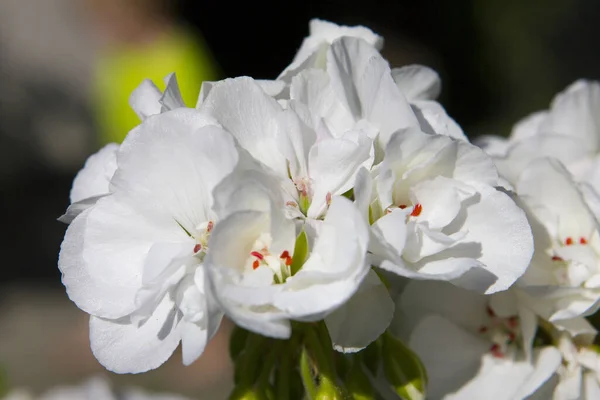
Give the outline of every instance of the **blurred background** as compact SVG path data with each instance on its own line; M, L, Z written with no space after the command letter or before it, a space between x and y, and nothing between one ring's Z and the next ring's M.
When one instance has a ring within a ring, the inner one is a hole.
M491 133L507 135L516 120L549 104L553 95L578 78L600 79L600 2L593 0L451 0L445 1L323 0L257 1L240 3L171 0L0 0L0 215L2 264L0 278L0 363L12 385L41 391L57 383L76 382L95 374L105 374L117 385L130 384L173 391L203 399L224 399L230 387L231 369L227 354L228 324L194 366L185 369L177 356L157 371L138 376L118 376L105 372L88 350L87 316L67 299L56 264L59 248L66 227L55 220L66 209L72 179L89 154L108 141L120 141L138 120L127 104L128 95L146 76L158 83L170 72L176 71L186 103L193 107L202 81L247 74L256 78L275 78L292 59L308 29L308 20L317 17L348 25L364 24L385 37L384 55L393 67L414 63L426 64L440 72L443 82L442 103L470 137Z

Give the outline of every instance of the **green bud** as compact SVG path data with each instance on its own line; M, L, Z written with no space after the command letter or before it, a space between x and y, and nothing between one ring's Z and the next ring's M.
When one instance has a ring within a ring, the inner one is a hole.
M292 262L290 267L291 275L295 275L302 267L308 256L309 251L308 246L308 241L307 236L304 230L297 236L293 255Z
M365 372L359 358L355 357L353 364L346 378L346 387L353 400L375 400L375 392L368 377Z
M383 335L382 353L384 372L387 380L391 385L393 390L404 400L421 400L425 399L425 395L427 382L427 375L424 367L418 356L407 347L403 343L388 332Z

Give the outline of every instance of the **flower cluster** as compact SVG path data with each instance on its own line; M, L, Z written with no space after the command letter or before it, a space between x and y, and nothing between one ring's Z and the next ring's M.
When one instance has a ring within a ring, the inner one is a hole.
M110 144L91 157L72 183L71 204L61 220L69 223L58 263L68 295L90 317L90 341L94 355L107 369L120 373L139 373L161 366L181 343L184 365L200 357L225 315L244 331L232 339L238 393L274 388L279 399L293 398L290 360L297 360L305 392L313 399L324 393L390 391L404 398L423 398L425 390L424 364L428 372L430 398L524 398L542 387L562 394L581 384L587 392L598 390L598 360L590 345L595 332L583 317L596 311L600 294L599 180L594 174L600 138L600 85L578 82L555 100L552 109L518 124L511 139L485 138L482 149L470 143L459 126L436 100L442 88L438 74L427 67L414 65L391 69L379 52L384 40L365 27L347 27L313 19L307 36L292 63L273 81L244 77L204 83L195 109L184 106L174 74L166 78L164 93L147 80L131 95L131 105L142 121L120 145Z

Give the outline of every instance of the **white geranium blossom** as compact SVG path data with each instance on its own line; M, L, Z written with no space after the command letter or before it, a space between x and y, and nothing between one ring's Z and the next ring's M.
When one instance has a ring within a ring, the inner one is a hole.
M512 183L517 181L519 175L529 162L541 157L553 157L559 159L574 176L577 181L590 183L596 190L600 190L600 155L600 83L595 81L578 80L555 97L549 110L534 113L516 124L509 139L490 137L483 138L480 142L483 148L492 155L501 173Z
M560 366L561 356L559 350L551 346L530 350L536 324L536 316L529 311L512 307L498 294L484 296L458 288L445 282L410 281L396 302L397 314L392 326L399 335L405 337L409 345L419 356L427 369L428 379L428 398L441 399L468 400L478 398L501 400L520 400L529 396L550 379Z
M498 176L492 161L481 150L467 142L440 135L428 135L416 129L409 129L394 134L385 149L385 157L376 172L375 180L371 185L366 174L361 174L362 181L353 188L364 214L367 210L366 204L370 204L370 217L373 221L370 251L375 264L382 268L403 276L420 279L448 280L460 286L488 294L507 289L522 275L529 263L533 250L532 234L524 213L507 194L497 189Z
M90 340L93 353L107 369L117 372L141 372L158 367L169 357L181 341L184 364L191 364L203 351L204 347L219 325L221 315L204 286L203 259L207 252L207 240L218 216L213 212L212 190L236 165L238 158L233 139L208 117L193 109L179 109L148 118L128 135L117 154L117 169L110 183L110 194L99 199L96 204L77 216L68 228L60 253L59 265L69 297L82 309L90 314Z
M600 297L600 242L598 222L585 197L566 169L556 160L543 158L531 162L521 175L516 185L516 190L522 202L529 211L535 239L535 253L530 266L519 282L519 286L523 291L523 300L541 317L553 322L583 315L589 315L597 310Z
M293 109L284 110L274 99L267 95L255 81L250 78L237 78L224 80L215 84L200 107L201 111L213 116L219 123L233 135L241 147L248 151L254 158L266 166L281 179L281 189L285 194L285 200L290 214L302 218L306 216L313 219L322 217L332 196L343 194L351 188L358 170L362 166L370 167L373 160L372 143L364 132L359 130L349 130L336 137L324 131L318 132L304 122Z
M334 197L313 247L298 272L292 271L296 234L293 222L284 216L284 200L278 189L277 179L255 170L233 175L218 187L215 194L217 208L231 211L215 228L209 240L210 251L207 257L212 285L216 296L224 310L238 325L267 336L287 339L291 332L290 320L318 321L343 304L355 293L370 268L365 259L368 242L368 228L357 210L349 200L341 197Z

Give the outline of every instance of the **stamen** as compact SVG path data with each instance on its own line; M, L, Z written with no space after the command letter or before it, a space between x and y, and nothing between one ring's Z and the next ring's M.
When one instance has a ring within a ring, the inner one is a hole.
M261 261L264 260L264 256L260 253L256 251L252 251L250 254L255 257L259 260Z
M567 237L565 241L565 243L568 247L569 246L573 244L573 239L571 237Z
M586 239L583 237L581 237L580 240L580 244L582 245L586 245L588 243Z
M402 204L398 206L400 209L404 209L408 207L406 206L408 205Z
M209 233L211 232L214 226L214 225L213 221L209 221L206 229L206 232Z
M255 270L260 266L260 262L257 260L255 260L252 265L253 269Z
M293 260L288 251L286 250L281 253L280 257L283 261L284 260L286 266L290 266L291 265Z
M413 210L410 215L414 217L416 217L420 215L422 211L422 206L420 203L416 203L413 209Z
M199 243L194 246L193 251L194 253L198 253L202 248L202 245Z
M486 313L487 311L488 316L492 317L492 318L496 316L495 312L493 311L491 307L487 306L486 309Z
M330 206L332 201L332 196L331 192L328 192L326 196L326 202L327 206Z
M508 318L508 323L509 327L514 329L515 328L518 326L518 318L517 316L513 316Z
M564 259L559 256L555 256L557 255L553 256L552 259L551 257L552 261L564 261Z
M292 201L287 201L286 204L286 206L294 207L298 207L298 204L296 202Z

